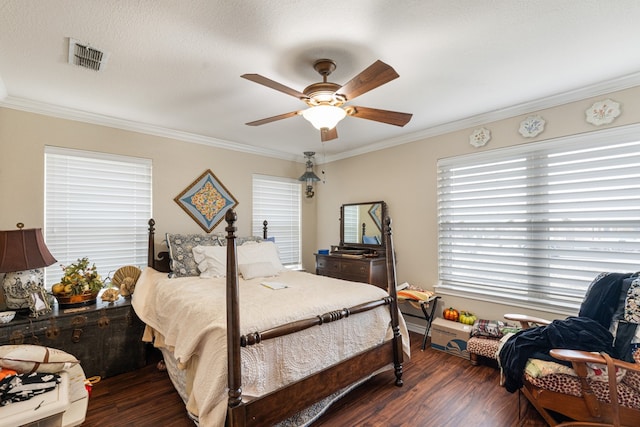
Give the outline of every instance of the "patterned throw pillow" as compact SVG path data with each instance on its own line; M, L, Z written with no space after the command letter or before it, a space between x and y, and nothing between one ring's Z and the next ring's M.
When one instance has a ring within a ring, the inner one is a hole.
M257 236L250 236L246 237L236 237L236 246L240 246L247 242L254 242L259 243L264 241L265 240L261 237ZM218 239L220 245L225 246L227 242L226 237L222 236L219 236Z
M629 370L623 380L623 382L640 394L640 372ZM633 357L636 364L640 363L640 351L636 349L633 353Z
M217 235L193 234L174 234L166 233L166 239L169 250L171 272L168 277L184 277L199 276L200 272L194 259L193 252L193 248L197 246L219 246L220 242Z
M474 324L470 335L474 337L478 336L483 337L500 338L509 333L517 333L521 328L515 325L512 325L503 321L479 319Z
M630 323L640 324L640 278L635 278L631 284L628 291L625 303L625 307L624 320Z

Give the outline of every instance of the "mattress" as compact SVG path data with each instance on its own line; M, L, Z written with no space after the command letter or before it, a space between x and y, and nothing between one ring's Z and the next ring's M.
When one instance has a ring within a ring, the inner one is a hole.
M225 279L177 278L170 279L164 274L147 267L138 281L132 303L139 317L147 324L146 339L153 339L156 346L167 349L175 356L177 369L184 371L184 394L188 411L205 425L222 425L226 416L227 391ZM260 396L392 338L388 305L333 322L241 349L243 396ZM313 275L308 273L287 271L270 280L285 285L283 289L274 290L263 285L265 279L239 280L241 334L262 331L293 321L383 298L388 294L376 286ZM409 356L408 333L400 315L404 351Z

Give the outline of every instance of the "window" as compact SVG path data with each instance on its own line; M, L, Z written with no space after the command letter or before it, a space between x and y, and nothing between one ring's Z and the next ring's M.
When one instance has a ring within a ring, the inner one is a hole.
M147 223L152 214L152 160L46 146L45 151L45 231L47 246L59 263L46 269L46 285L48 289L60 279L62 272L59 264L67 265L85 256L97 266L99 274L105 279L119 268L126 265L145 266L147 261Z
M640 256L640 126L622 128L446 159L438 161L439 273L439 291L485 300L568 313L577 311L588 286L598 273L605 271L626 272L638 271Z
M294 179L260 175L253 175L253 200L252 229L254 234L262 236L264 219L268 221L268 237L274 237L282 263L289 268L301 268L301 185L299 181Z

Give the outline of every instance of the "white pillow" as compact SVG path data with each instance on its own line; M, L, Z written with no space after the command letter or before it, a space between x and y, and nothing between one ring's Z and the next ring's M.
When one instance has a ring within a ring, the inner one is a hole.
M201 271L200 278L226 277L226 262L227 246L197 246L193 248L194 259L198 264L198 269ZM257 243L245 244L237 247L238 265L265 262L270 262L273 266L276 273L286 270L280 260L277 246L271 241Z
M285 269L280 260L278 249L274 242L267 241L254 244L246 245L242 245L237 248L238 256L238 264L247 264L261 262L271 262L278 273L279 272L285 270Z
M226 276L226 261L227 247L223 246L197 246L192 249L194 259L197 263L201 278L224 277Z
M0 347L0 366L22 373L31 373L35 372L44 373L56 373L70 368L80 362L75 357L61 350L35 345L6 345Z
M279 272L273 264L272 262L267 261L263 262L259 262L244 264L239 264L238 268L244 279L247 280L252 279L258 277L268 277L277 276Z

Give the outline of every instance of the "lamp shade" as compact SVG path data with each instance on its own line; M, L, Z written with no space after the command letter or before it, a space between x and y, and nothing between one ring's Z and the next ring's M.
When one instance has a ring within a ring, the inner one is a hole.
M320 178L312 171L307 171L297 180L301 181L305 181L316 182L320 181Z
M0 231L0 273L14 272L42 268L53 264L57 261L49 251L44 241L41 229L23 229L4 231Z
M311 123L316 129L320 130L324 128L329 129L333 129L337 124L340 121L346 116L346 111L342 108L329 105L318 105L307 109L302 112L303 117Z

